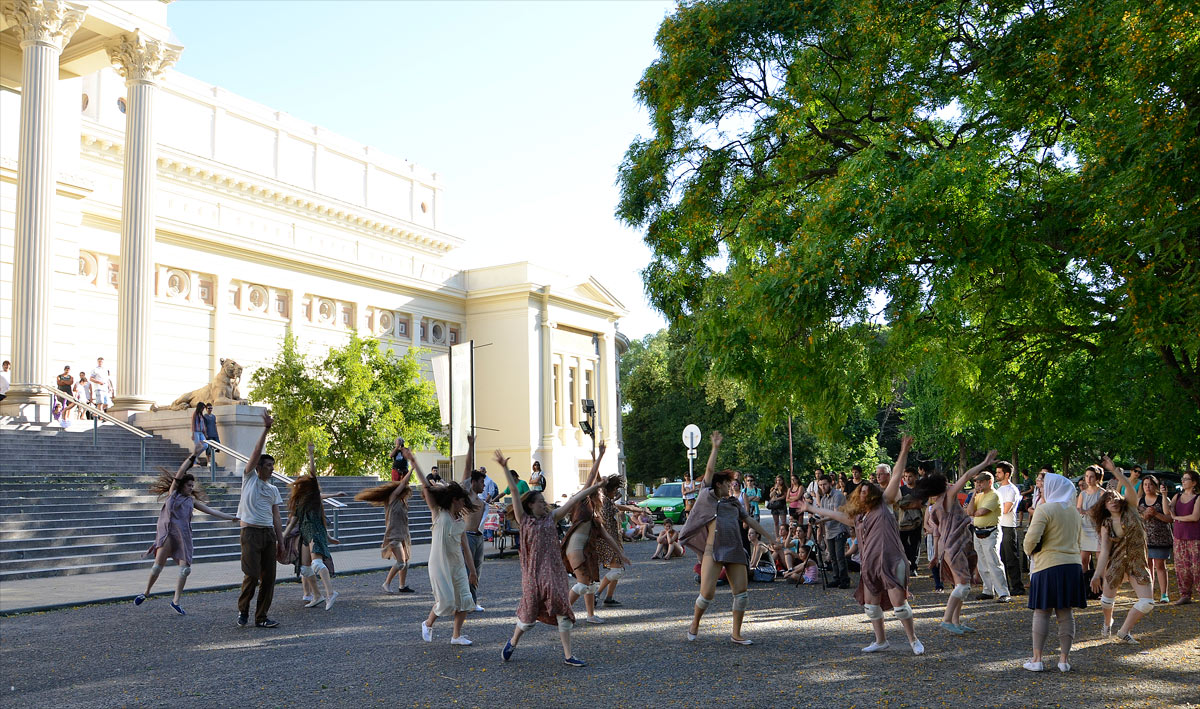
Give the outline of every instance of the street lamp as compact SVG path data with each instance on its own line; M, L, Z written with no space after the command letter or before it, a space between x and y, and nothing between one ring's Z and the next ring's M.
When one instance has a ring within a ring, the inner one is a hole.
M586 418L586 420L580 422L580 428L583 433L591 438L592 444L592 452L594 457L596 447L595 432L595 422L596 410L594 400L590 399L581 399L581 409Z

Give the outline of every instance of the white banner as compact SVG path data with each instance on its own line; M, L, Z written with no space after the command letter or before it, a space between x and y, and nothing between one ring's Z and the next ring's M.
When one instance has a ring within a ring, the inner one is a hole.
M473 396L473 343L469 341L451 347L449 358L450 399L451 407L449 415L452 438L452 447L455 455L464 455L468 447L467 437L471 432L474 421Z
M449 383L450 367L448 354L441 354L433 357L431 362L433 371L435 385L440 411L441 425L446 426L450 424L450 404Z

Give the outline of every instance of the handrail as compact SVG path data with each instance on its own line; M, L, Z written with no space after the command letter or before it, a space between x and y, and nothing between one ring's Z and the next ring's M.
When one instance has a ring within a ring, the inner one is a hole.
M60 389L37 383L24 385L47 392L58 398L67 400L93 415L93 447L98 446L98 426L100 419L109 422L139 437L140 449L140 472L144 474L146 470L146 440L154 437L153 435L113 416L87 403Z
M207 444L211 447L234 458L244 464L248 464L249 460L248 456L242 454L223 444L218 441L211 439L206 439ZM277 471L273 471L271 478L285 484L290 485L294 482L294 479ZM333 508L343 508L348 505L332 498L324 498L323 502Z

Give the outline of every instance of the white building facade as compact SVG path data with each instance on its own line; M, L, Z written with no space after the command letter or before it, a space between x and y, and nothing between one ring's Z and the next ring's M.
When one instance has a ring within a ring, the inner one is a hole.
M443 259L465 242L439 229L443 188L437 174L170 70L183 48L170 42L165 3L20 0L4 3L0 37L0 359L12 360L12 390L0 406L0 415L47 421L49 396L30 384L50 384L66 364L77 374L103 356L117 383L116 412L130 415L208 382L223 357L244 365L243 396L253 370L273 359L287 329L314 353L344 342L351 330L376 337L397 352L420 347L426 360L459 341L490 345L476 350L476 413L481 451L502 447L524 476L535 458L549 474L553 499L577 490L581 469L590 463L591 440L580 428L583 399L596 401L598 434L612 451L603 469L616 473L620 454L616 358L627 343L615 328L624 306L597 281L526 263L460 271L446 266Z

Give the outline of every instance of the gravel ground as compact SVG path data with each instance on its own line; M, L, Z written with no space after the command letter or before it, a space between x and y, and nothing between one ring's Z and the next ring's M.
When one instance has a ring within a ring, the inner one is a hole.
M1099 606L1081 612L1071 674L1030 674L1019 667L1028 656L1030 612L1020 603L970 602L965 614L981 632L965 639L947 635L936 627L944 600L926 577L915 580L917 626L928 653L912 657L898 624L888 616L891 651L866 658L859 650L871 640L869 626L847 591L774 584L753 584L744 632L756 642L745 648L730 643L729 590L721 588L694 644L683 640L696 590L689 560L639 562L623 578L617 596L624 606L601 611L605 626L583 626L574 634L575 654L591 664L582 670L563 666L556 633L542 625L526 634L511 663L502 663L499 652L510 632L520 586L516 559L485 561L481 601L489 610L470 616L465 627L475 646L450 646L450 620L439 620L432 645L421 642L418 625L432 605L426 570L409 574L414 596L386 596L380 592L381 573L336 578L341 595L333 611L302 609L297 584L279 586L272 614L283 626L273 630L235 627L236 591L186 595L187 617L176 616L162 597L137 608L128 603L84 607L0 619L0 704L7 706L111 707L115 706L238 707L411 705L570 706L923 706L1021 707L1028 706L1200 706L1200 605L1159 608L1136 629L1142 646L1123 646L1099 640ZM630 546L635 561L652 553L649 544ZM1118 622L1132 602L1126 595L1118 604Z

